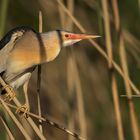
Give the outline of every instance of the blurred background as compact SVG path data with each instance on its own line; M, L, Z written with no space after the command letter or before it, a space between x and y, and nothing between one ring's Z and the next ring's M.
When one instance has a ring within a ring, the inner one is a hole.
M140 35L140 0L127 0L123 1L119 0L13 0L0 0L0 38L2 38L6 32L15 27L25 25L32 27L37 31L39 30L39 11L42 10L43 20L43 32L58 29L63 29L78 33L85 32L90 34L94 34L102 36L101 38L95 40L92 44L87 40L70 47L62 49L60 55L52 62L42 65L40 98L42 115L48 117L56 122L77 133L89 140L139 140L140 128L139 130L140 116L140 97L130 98L133 100L129 100L126 96L122 97L121 95L128 95L135 94L135 90L133 90L128 81L128 76L133 82L139 90L140 84L140 43L139 39ZM38 115L37 102L37 68L33 73L29 86L28 94L30 103L30 111ZM47 125L43 125L43 134L49 140L73 140L75 139L64 132L46 124ZM5 118L16 140L17 139L25 139L5 111ZM124 71L126 79L116 71L116 67L112 66L112 58L121 68ZM0 125L0 139L4 140L9 138L7 135L3 125ZM39 139L28 125L21 120L33 139ZM23 105L25 102L21 87L20 92L17 96ZM97 48L101 48L107 55L107 60L100 52ZM63 4L69 10L65 10L61 4ZM76 23L73 17L80 23L80 25ZM127 71L125 68L125 63L127 66Z

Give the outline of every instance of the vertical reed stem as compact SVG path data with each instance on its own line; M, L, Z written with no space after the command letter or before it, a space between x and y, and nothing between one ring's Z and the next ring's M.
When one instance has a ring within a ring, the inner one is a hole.
M120 36L120 48L119 46L120 52L120 57L122 65L123 70L125 75L124 84L125 84L126 92L128 98L128 102L130 114L130 116L132 128L134 139L135 140L139 140L139 132L137 120L136 113L134 107L134 103L132 97L133 99L132 94L132 93L130 85L128 81L129 74L127 66L127 60L125 51L124 44L123 36Z
M15 139L9 127L8 128L8 124L6 122L4 117L0 116L0 119L3 124L8 135L10 139L11 140L15 140Z
M0 97L0 101L2 105L12 119L19 129L26 139L31 140L30 136L29 135L26 131L21 124L17 119L10 109Z
M139 131L137 121L136 115L134 107L134 103L132 99L132 93L131 89L132 87L130 86L129 79L129 74L127 66L127 60L126 53L125 49L124 42L123 34L121 30L120 19L119 15L118 4L117 0L112 0L113 12L114 12L115 22L115 26L117 33L118 31L119 39L119 49L120 57L122 65L122 67L124 74L124 81L127 94L129 100L128 100L130 115L131 122L132 128L133 133L134 137L135 140L139 140Z
M40 96L41 82L41 65L38 65L38 68L37 77L38 75L37 80L37 102L38 110L38 114L41 118L41 113L42 115L41 111L41 107ZM43 29L43 22L42 13L43 12L39 11L39 32L41 33ZM39 124L39 128L41 132L42 133L43 133L43 129L41 124ZM39 120L40 123L43 121Z
M111 81L112 92L114 107L116 119L117 127L118 135L118 139L120 140L124 140L123 130L122 125L121 115L119 101L118 95L117 84L115 75L114 71L114 67L113 69L112 64L113 57L112 46L111 36L110 25L109 17L108 6L108 0L102 0L103 13L105 30L106 43L108 58L109 58L108 62L110 71Z
M0 38L3 36L5 28L6 22L7 12L9 0L2 0L1 4L2 2L0 9L1 7L0 14Z

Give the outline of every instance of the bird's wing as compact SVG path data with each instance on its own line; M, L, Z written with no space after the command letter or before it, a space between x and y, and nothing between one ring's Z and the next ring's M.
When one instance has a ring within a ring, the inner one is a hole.
M6 65L8 57L10 53L13 49L17 41L24 35L26 31L32 30L33 32L33 29L29 27L23 26L15 28L7 33L1 41L0 39L0 73L1 73L6 70L7 65L6 67Z
M5 71L6 67L7 57L8 59L9 54L13 48L15 44L15 41L19 39L23 34L23 32L20 31L16 32L11 36L11 37L8 43L7 41L5 45L4 43L6 42L1 42L5 40L1 40L0 45L0 49L1 47L0 52L0 73L4 71ZM8 39L7 37L5 41L9 40Z

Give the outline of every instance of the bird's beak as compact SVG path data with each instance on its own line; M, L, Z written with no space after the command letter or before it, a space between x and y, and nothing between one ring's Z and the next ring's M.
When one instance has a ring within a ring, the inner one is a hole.
M94 35L82 34L73 34L68 38L70 39L74 39L72 40L77 39L75 40L79 39L81 40L84 39L92 39L102 37L98 35Z
M75 43L80 41L84 39L92 39L100 37L101 36L96 35L82 34L76 34L73 33L69 34L70 35L66 38L68 39L64 41L63 45L64 47L67 46L75 44Z

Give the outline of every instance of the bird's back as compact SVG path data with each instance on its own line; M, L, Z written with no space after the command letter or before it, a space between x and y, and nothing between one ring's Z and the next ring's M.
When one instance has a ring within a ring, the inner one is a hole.
M17 27L9 31L0 41L0 50L6 46L6 44L8 44L12 38L13 35L16 34L17 34L16 37L18 37L16 38L21 37L21 33L25 33L26 31L30 31L37 32L35 30L30 27L26 26L21 26Z
M9 54L12 50L15 45L16 41L18 41L18 39L19 39L26 33L24 32L30 31L34 32L35 34L35 32L32 28L25 26L20 26L22 27L17 27L8 32L0 41L0 73L6 70L6 65Z
M32 34L36 35L37 34L32 28L24 26L21 27L19 27L15 28L7 33L0 42L0 73L4 80L13 87L16 88L18 88L18 86L24 83L30 76L32 71L33 71L34 67L30 68L30 67L26 69L27 68L23 69L18 65L14 65L19 62L19 60L18 58L14 59L15 58L10 57L15 51L18 46L19 48L19 44L23 45L22 42L25 37L28 34ZM29 59L27 58L26 58L27 60ZM16 70L19 69L19 71ZM20 42L22 43L17 43ZM23 53L25 53L24 51ZM17 53L16 55L18 55ZM30 46L30 43L29 44Z

